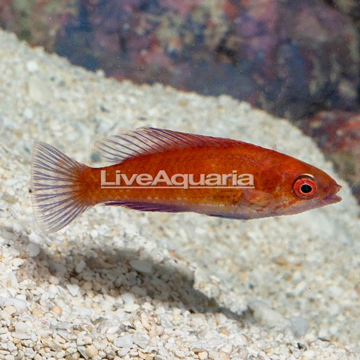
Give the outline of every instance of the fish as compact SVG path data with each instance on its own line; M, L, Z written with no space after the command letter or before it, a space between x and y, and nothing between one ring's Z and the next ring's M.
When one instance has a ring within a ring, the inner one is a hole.
M238 140L193 134L158 128L144 127L118 135L113 135L95 143L95 147L109 164L108 166L95 168L76 161L52 146L43 142L35 142L32 155L31 174L32 201L35 221L42 230L49 233L59 231L88 209L96 205L117 206L146 212L191 212L224 218L245 220L294 214L336 203L342 200L337 194L341 187L325 172L307 163L282 153Z

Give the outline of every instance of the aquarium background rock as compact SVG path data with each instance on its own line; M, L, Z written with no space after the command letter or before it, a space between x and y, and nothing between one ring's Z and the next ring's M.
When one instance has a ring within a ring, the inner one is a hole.
M336 173L312 140L286 121L274 117L227 96L206 97L192 93L185 93L160 85L148 86L106 79L102 71L93 73L72 65L66 60L19 42L14 35L0 31L0 132L2 136L0 153L0 359L41 359L49 356L59 359L203 359L290 358L357 359L360 351L359 270L359 208L347 185ZM153 214L99 206L88 211L61 232L47 236L35 225L30 198L30 168L32 147L35 140L48 142L77 160L93 166L103 164L92 147L94 140L141 126L153 126L244 140L289 154L320 167L337 179L343 186L341 203L294 216L248 221L227 220L188 213L172 214Z
M322 111L313 116L297 122L298 126L308 135L315 139L318 145L322 150L334 163L337 170L351 185L352 191L357 198L360 199L360 114L356 112L349 112L338 110Z
M6 28L15 31L33 44L45 46L49 50L69 58L72 63L91 69L103 69L107 75L120 79L129 79L137 83L149 83L160 82L182 90L193 91L208 95L227 94L280 116L300 118L320 110L336 108L346 110L353 110L357 107L359 79L359 46L356 28L349 18L322 1L309 0L284 2L273 0L258 1L204 0L179 1L171 0L150 1L130 0L87 1L53 1L35 0L27 2L12 0L5 3L0 10L0 24Z
M356 0L326 0L325 2L350 18L351 18L356 25L358 27L360 23L360 5L358 1Z

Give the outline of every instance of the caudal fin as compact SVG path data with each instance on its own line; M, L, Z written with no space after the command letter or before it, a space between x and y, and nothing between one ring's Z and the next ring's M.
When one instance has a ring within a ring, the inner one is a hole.
M32 160L31 180L32 202L36 221L44 232L54 232L59 230L68 224L87 209L88 205L82 193L81 175L86 166L75 161L48 144L41 142L36 142L34 146Z

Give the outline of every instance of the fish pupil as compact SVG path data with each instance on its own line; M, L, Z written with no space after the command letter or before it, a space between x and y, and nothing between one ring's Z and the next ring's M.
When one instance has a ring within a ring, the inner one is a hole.
M312 187L310 185L306 184L305 184L301 186L301 191L302 193L307 194L311 192L312 191Z

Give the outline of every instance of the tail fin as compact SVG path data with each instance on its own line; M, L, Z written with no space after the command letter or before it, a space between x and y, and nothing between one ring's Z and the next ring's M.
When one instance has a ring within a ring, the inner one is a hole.
M86 166L75 161L48 144L41 142L36 142L34 146L32 160L31 180L32 202L36 221L42 230L46 232L54 232L59 230L68 224L79 215L85 211L88 207L81 192L82 188L80 178Z

